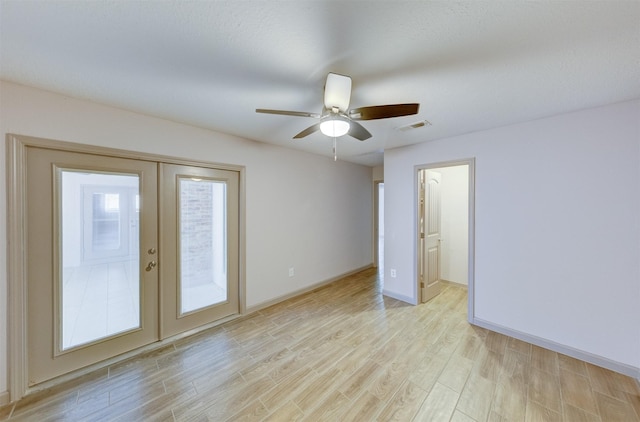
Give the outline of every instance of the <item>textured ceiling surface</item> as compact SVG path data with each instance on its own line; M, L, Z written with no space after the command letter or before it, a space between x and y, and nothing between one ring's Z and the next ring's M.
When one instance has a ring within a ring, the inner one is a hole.
M292 140L293 135L316 122L312 118L257 114L256 107L321 113L323 87L328 71L352 76L353 82L351 107L410 102L421 103L419 115L361 122L374 135L363 143L347 136L337 139L340 159L368 165L381 164L383 150L640 97L640 1L384 1L50 1L0 1L0 78L11 81L251 139L330 156L332 140L318 132L301 140ZM404 131L397 128L427 119L432 125Z

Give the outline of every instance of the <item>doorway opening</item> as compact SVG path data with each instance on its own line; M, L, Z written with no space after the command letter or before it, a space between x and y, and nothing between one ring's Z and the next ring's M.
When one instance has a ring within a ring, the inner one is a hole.
M417 287L419 302L423 303L438 295L442 286L448 284L465 287L468 291L468 319L473 315L473 301L474 213L474 163L474 159L429 164L416 167L417 228L416 232L418 256L417 261Z

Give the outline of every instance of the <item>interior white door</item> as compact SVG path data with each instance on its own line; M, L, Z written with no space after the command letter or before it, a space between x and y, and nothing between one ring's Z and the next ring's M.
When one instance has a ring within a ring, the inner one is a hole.
M420 244L420 279L421 301L426 302L439 294L441 289L440 277L441 235L441 174L432 170L420 170L420 177Z

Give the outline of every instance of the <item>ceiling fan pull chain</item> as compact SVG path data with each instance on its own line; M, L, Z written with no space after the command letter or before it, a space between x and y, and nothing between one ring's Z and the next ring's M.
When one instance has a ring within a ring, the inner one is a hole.
M337 146L336 137L333 137L333 146L334 162L337 161Z

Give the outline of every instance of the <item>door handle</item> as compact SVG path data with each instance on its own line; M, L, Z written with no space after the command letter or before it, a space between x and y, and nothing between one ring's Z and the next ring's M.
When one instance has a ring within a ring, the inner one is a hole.
M147 272L151 271L151 270L157 266L157 265L156 261L150 261L147 266L146 269Z

